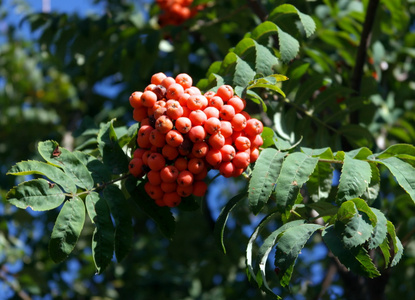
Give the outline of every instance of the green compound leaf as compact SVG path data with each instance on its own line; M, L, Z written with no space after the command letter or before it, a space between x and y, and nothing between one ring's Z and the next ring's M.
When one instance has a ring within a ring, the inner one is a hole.
M340 177L337 202L341 203L348 200L362 196L368 188L369 184L371 180L371 167L368 162L351 158L347 154L344 158L344 163L342 168L342 172Z
M283 161L286 154L272 148L268 148L261 151L261 153L256 162L252 174L251 179L249 183L248 194L249 205L251 210L254 214L258 214L269 199L280 172Z
M275 8L270 14L268 19L275 22L278 22L278 16L285 14L297 14L304 28L307 37L309 37L314 33L316 29L316 25L313 19L308 15L301 12L294 6L290 4L282 4Z
M286 223L273 232L265 239L258 252L257 259L261 276L261 283L262 281L265 288L273 293L267 282L266 277L266 263L270 252L277 242L282 232L283 232L289 228L301 225L305 223L305 220L297 220Z
M90 218L95 227L92 238L92 252L93 258L98 274L102 273L110 263L112 259L114 251L114 227L112 222L109 208L105 200L96 192L92 192L86 196L85 200L87 211Z
M400 186L409 194L413 201L415 201L415 168L409 164L395 157L390 157L380 160L375 160L386 166L395 178Z
M115 223L115 254L118 262L120 262L127 254L130 250L132 246L133 232L132 222L132 218L125 198L123 193L116 185L112 184L107 186L103 191L103 195L109 207Z
M388 234L392 240L393 252L393 258L390 267L393 267L398 264L398 263L402 257L403 251L403 246L400 240L397 236L396 234L394 224L389 221L387 221L387 230Z
M28 181L24 182L13 188L7 193L6 198L11 204L19 208L25 209L29 206L32 210L39 211L44 211L53 209L61 205L65 199L65 195L61 189L56 185L51 184L51 183L44 179L35 179Z
M317 224L300 224L300 225L288 228L284 232L280 234L276 248L275 259L275 266L280 269L280 275L281 277L280 282L282 286L287 286L291 278L293 267L298 256L303 248L305 244L314 232L325 227Z
M350 248L346 248L342 242L340 237L335 230L333 224L324 230L322 234L323 239L325 243L332 252L346 268L358 274L366 276L372 278L379 276L380 274L367 252L362 246Z
M77 242L83 228L85 220L85 206L83 201L78 197L73 197L64 204L57 218L51 235L51 239L49 245L49 251L52 259L56 264L66 259L73 250Z
M7 174L14 175L30 175L35 174L42 175L46 177L53 182L59 185L65 191L69 193L76 193L77 189L75 184L71 178L59 168L55 166L42 162L38 161L22 161L13 166L8 172Z
M381 246L381 245L385 240L387 236L387 220L384 214L379 210L375 208L371 208L372 212L376 215L377 220L376 225L373 231L373 233L369 240L368 247L370 249L374 249Z
M119 144L118 138L114 129L112 120L102 126L98 134L98 147L104 164L108 167L112 174L119 174L128 172L128 165L129 161L127 156L124 152Z
M222 251L226 254L226 250L223 239L225 227L230 213L232 210L239 202L247 197L247 192L245 191L230 199L227 204L223 207L216 221L214 229L214 235L215 239L220 247L221 247Z
M38 150L41 156L49 163L56 166L62 168L65 173L70 176L76 185L84 189L88 190L92 189L94 185L94 181L85 165L71 152L64 148L59 146L57 142L53 141L47 141L43 142L40 142L38 146Z
M293 205L302 186L313 172L318 162L318 158L310 156L300 152L296 152L287 156L282 166L276 185L276 199L278 207L284 209L288 206Z

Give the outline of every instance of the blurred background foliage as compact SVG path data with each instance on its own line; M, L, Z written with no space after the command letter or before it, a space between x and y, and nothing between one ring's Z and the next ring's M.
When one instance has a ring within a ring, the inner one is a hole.
M278 65L277 72L290 77L281 85L288 98L280 100L273 95L263 94L268 109L265 114L257 104L249 103L250 113L260 115L267 126L273 127L280 139L293 143L302 138L301 146L316 148L331 146L333 150L349 150L364 146L378 152L395 143L415 144L415 70L415 2L410 0L379 1L362 70L356 68L359 45L366 17L369 0L267 1L256 0L194 1L205 6L197 15L178 26L160 27L157 20L160 10L152 0L95 0L88 3L98 9L89 13L80 11L62 12L53 9L59 2L52 2L52 12L35 12L25 0L0 1L0 217L0 299L266 299L256 288L248 283L245 272L244 251L251 230L259 219L252 217L243 205L234 210L226 232L227 256L223 255L213 240L213 223L223 205L244 186L244 182L218 179L211 186L202 211L176 214L177 226L175 239L171 242L162 236L151 220L131 204L131 210L134 216L135 242L132 251L124 261L112 264L104 274L95 275L89 244L93 228L92 224L87 225L74 252L66 262L55 265L48 256L47 247L56 212L39 213L18 210L5 203L5 193L18 182L4 173L17 161L35 158L37 142L52 138L67 148L87 147L88 130L93 135L100 124L114 118L120 128L133 124L128 97L134 90L141 90L149 83L151 75L160 71L173 75L184 72L190 74L196 83L205 77L211 64L222 59L246 34L266 19L273 8L282 3L294 4L301 12L311 15L317 25L316 33L309 38L289 19L278 19L278 25L300 41L300 52L296 59ZM361 297L366 297L375 284L384 286L387 298L415 298L415 239L415 205L390 177L383 176L382 192L374 205L384 211L397 228L398 235L406 247L403 259L396 268L386 270L381 282L366 280L368 291L360 291ZM356 299L353 288L358 277L340 272L317 236L305 248L296 265L290 290L279 290L285 299ZM270 44L278 54L278 45L270 38ZM270 232L279 224L270 223Z

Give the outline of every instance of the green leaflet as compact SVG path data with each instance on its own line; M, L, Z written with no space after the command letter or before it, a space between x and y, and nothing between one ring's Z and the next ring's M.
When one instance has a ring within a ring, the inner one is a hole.
M287 63L293 59L294 59L297 54L298 54L300 47L299 42L289 34L285 32L278 27L277 29L278 33L278 39L280 46L280 52L282 61Z
M249 278L256 278L252 264L252 251L253 245L256 239L261 231L268 222L277 212L275 211L264 217L255 229L251 235L248 241L246 251L246 262L248 273ZM264 280L265 284L267 283ZM258 285L261 286L261 284Z
M288 228L282 233L278 239L278 243L276 247L275 260L275 266L279 268L281 276L280 282L282 286L287 286L291 278L293 267L297 258L305 244L314 232L319 229L323 228L323 226L316 224L300 224L300 225Z
M223 207L216 221L214 231L214 235L215 239L220 246L223 252L226 254L226 250L223 239L224 233L225 228L228 217L232 209L242 200L247 197L247 195L246 190L230 199L227 204Z
M131 197L137 206L146 214L152 219L154 220L162 234L168 239L172 239L175 231L175 227L176 223L171 211L168 207L160 207L156 205L154 201L147 195L144 189L144 184L143 182L136 186L136 179L131 177L127 179L126 186L129 192Z
M376 267L373 263L365 248L361 246L349 248L344 247L340 237L336 232L332 224L324 230L322 234L323 239L327 246L346 268L356 273L373 278L379 276L380 274Z
M7 193L6 197L9 202L19 208L25 209L29 207L33 210L37 211L41 211L50 210L60 206L65 199L65 195L61 189L56 185L51 184L51 183L44 179L35 179L28 181L24 182L13 188Z
M101 185L111 180L111 174L105 165L99 160L93 156L80 151L76 151L72 153L86 166L92 177L94 181L94 185L96 186Z
M109 207L115 223L115 253L117 261L121 261L131 249L133 235L132 220L128 205L123 193L116 185L112 184L107 186L103 191L103 195Z
M61 169L49 164L43 162L37 161L22 161L13 166L8 172L7 174L14 175L26 175L37 174L42 175L46 177L53 182L59 185L65 191L69 193L76 193L77 189L75 184L71 178L65 173Z
M73 197L64 204L57 218L51 235L51 239L49 243L49 252L54 262L58 263L66 259L73 250L77 242L83 228L85 219L85 209L84 202L78 197Z
M65 173L70 176L76 185L84 189L88 190L92 189L94 185L94 181L85 165L71 152L66 149L59 146L57 142L53 141L47 141L43 142L40 142L38 146L38 150L41 156L49 163L56 166L62 168Z
M297 14L304 28L307 37L309 37L315 32L316 26L315 22L314 21L309 15L302 13L294 6L290 4L282 4L275 8L270 14L268 18L270 20L276 22L278 22L278 16L282 15L283 14Z
M403 251L403 246L400 240L397 236L396 234L394 224L389 221L387 221L387 231L392 240L393 250L393 258L390 267L394 267L399 262L402 257Z
M278 207L285 210L287 206L292 206L297 198L297 195L302 185L307 181L309 177L313 172L318 162L318 158L309 156L303 153L299 152L295 152L287 156L282 166L281 171L276 184L276 199Z
M366 191L371 180L371 168L368 162L350 158L347 154L344 158L344 163L342 168L342 172L340 177L338 193L337 197L337 201L340 203L351 199L360 197Z
M254 214L258 214L266 203L267 203L279 175L284 158L286 154L272 148L263 149L255 164L249 184L248 195L249 204L250 208Z
M266 264L269 254L280 236L280 234L289 228L301 225L305 223L305 220L296 220L287 223L283 225L269 235L265 240L258 251L257 260L259 267L261 275L262 282L264 283L265 288L272 292L272 289L268 285L266 279Z
M94 262L98 273L102 273L110 263L112 259L114 251L114 227L111 218L110 211L105 199L101 198L99 194L95 192L92 192L87 195L85 201L88 214L95 227L92 238L92 253Z
M380 189L380 173L378 168L376 164L371 162L370 161L371 173L371 179L367 189L362 195L361 197L366 200L369 205L370 205L377 199Z
M395 178L400 186L408 193L415 203L415 168L409 164L395 157L390 157L380 160L376 160L386 166Z
M233 76L233 84L236 86L246 87L249 83L249 82L253 80L256 74L255 72L246 61L242 60L239 56L238 58L237 56L235 68L235 72Z
M375 208L371 208L372 212L376 215L377 219L376 225L373 231L372 235L369 240L368 247L370 249L374 249L380 246L385 240L387 236L387 220L384 214L379 210Z
M307 182L307 187L311 200L315 202L322 201L326 200L328 197L332 187L333 167L328 163L322 162L318 162L314 171Z
M255 68L257 73L262 74L265 76L271 75L274 73L273 68L274 65L278 64L278 59L273 53L272 54L268 48L254 41L255 45L256 54L255 61Z
M276 85L277 81L273 78L275 77L268 76L270 77L265 77L258 79L255 80L249 83L251 84L246 88L249 90L253 89L254 88L266 88L274 91L279 93L280 94L285 98L286 96L284 92ZM279 75L277 74L276 74L274 75Z
M113 125L113 120L102 126L98 134L98 147L102 157L103 162L109 169L112 174L119 174L128 172L128 165L129 161L126 155L119 144L118 138L115 132Z
M341 234L341 240L344 246L349 249L355 247L359 246L363 244L369 239L372 234L373 230L373 226L376 224L376 216L370 210L370 214L373 219L374 224L372 227L372 223L367 214L360 214L356 204L351 200L350 200L343 203L339 209L337 216L337 220L334 226L337 233ZM363 200L359 199L360 200L364 202Z
M415 147L414 145L406 144L396 144L389 147L385 150L379 154L375 154L378 159L384 159L392 156L396 156L400 154L406 154L411 156L415 156Z

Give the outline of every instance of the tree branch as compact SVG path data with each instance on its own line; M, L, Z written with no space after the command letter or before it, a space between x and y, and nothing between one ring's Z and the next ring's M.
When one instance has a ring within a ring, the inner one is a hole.
M365 19L362 32L359 46L357 51L355 63L351 80L351 88L355 91L353 96L358 96L361 91L361 85L363 74L363 69L367 56L367 50L369 46L370 42L371 34L376 14L377 8L379 4L380 0L370 0L368 5ZM350 119L351 124L359 124L359 113L360 112L356 111L351 114Z

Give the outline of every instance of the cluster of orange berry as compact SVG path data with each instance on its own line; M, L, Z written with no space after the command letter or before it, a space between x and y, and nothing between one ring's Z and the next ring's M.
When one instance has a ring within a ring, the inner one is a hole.
M173 25L179 25L188 19L195 16L199 10L203 9L203 6L199 5L194 7L190 7L194 0L156 0L156 2L160 8L164 11L159 17L159 22L160 26Z
M203 94L197 87L192 86L193 80L188 74L182 73L173 78L160 72L155 74L151 77L151 83L142 91L137 91L132 93L129 99L130 103L133 108L133 119L140 123L137 136L137 148L129 165L130 173L138 178L146 174L145 192L160 206L174 207L180 204L182 197L186 197L191 195L202 196L206 193L207 184L203 181L210 169L216 169L225 177L237 177L245 171L249 164L255 161L259 155L259 148L263 143L262 137L263 125L259 120L250 117L248 113L244 111L246 104L245 100L235 95L231 85L221 85L216 92L210 91Z

